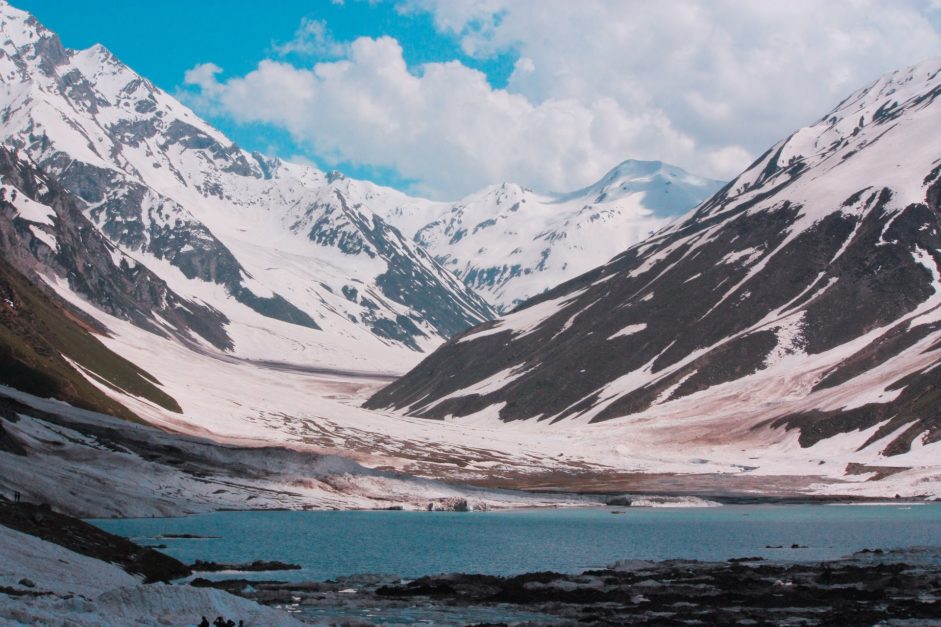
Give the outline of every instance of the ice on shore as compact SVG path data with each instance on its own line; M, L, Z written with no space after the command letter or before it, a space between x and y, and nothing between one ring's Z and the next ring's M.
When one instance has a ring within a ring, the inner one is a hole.
M718 502L694 496L643 496L627 494L606 499L606 504L612 506L658 508L685 508L718 507L722 505Z
M181 585L147 584L112 564L85 556L33 536L0 525L0 586L13 592L0 592L0 625L82 625L103 627L137 625L196 625L204 614L211 620L220 615L252 625L300 625L288 613L264 606L219 590Z

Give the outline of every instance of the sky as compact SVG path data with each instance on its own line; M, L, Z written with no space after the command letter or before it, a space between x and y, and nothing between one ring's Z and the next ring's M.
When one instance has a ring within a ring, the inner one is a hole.
M543 191L567 191L590 184L625 159L663 160L704 176L730 180L773 143L824 115L846 96L886 72L941 55L941 0L660 0L369 0L158 0L12 0L59 34L67 48L85 48L99 42L139 73L177 97L243 147L439 199L456 199L491 184L510 181Z

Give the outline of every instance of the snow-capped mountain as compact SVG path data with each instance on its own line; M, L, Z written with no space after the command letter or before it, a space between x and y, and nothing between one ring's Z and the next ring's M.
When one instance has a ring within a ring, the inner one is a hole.
M602 266L527 302L519 311L453 338L408 374L374 396L367 405L425 417L484 420L590 423L621 455L641 457L666 451L687 458L721 454L743 466L760 466L775 446L793 473L800 459L808 463L808 475L834 458L838 449L869 463L880 460L898 470L933 457L936 467L941 437L939 371L941 355L941 58L887 75L850 96L820 120L774 145L743 173L691 213Z
M352 367L397 368L414 361L412 353L434 347L444 338L493 316L490 306L369 208L377 197L386 203L406 202L408 197L383 188L243 151L187 108L124 65L100 45L81 51L65 50L56 36L27 14L0 1L0 142L36 171L79 199L81 212L102 235L115 273L142 266L174 296L131 313L109 305L119 297L107 289L78 281L72 267L38 270L56 289L70 291L121 317L246 357ZM37 239L31 250L38 265L63 256L65 243L56 238L57 218L51 210L36 221L20 210ZM23 203L43 203L44 187L35 191L15 190ZM185 313L169 316L167 308Z
M638 242L695 206L720 188L721 182L702 178L661 162L624 161L593 185L567 194L542 194L511 183L489 187L454 204L420 203L391 205L383 215L431 253L437 261L489 301L498 311L506 313L522 302L607 261L630 245Z
M97 47L71 52L29 15L0 2L0 382L33 395L224 442L314 449L354 456L365 465L463 481L504 478L518 486L522 476L610 477L619 473L743 474L745 490L937 495L941 477L937 380L941 335L939 260L941 151L936 140L940 61L896 73L855 94L822 120L773 147L742 175L678 221L664 224L712 185L661 164L626 162L597 184L570 194L538 194L506 184L453 204L416 199L386 188L243 151L179 103ZM368 395L454 333L491 317L493 309L467 286L477 286L503 310L529 294L539 294L513 314L456 336L411 373L372 398L369 407L450 420L422 420L359 406ZM637 237L655 228L657 233L589 273L576 276L611 235ZM790 475L788 483L751 478ZM553 281L569 281L542 294Z

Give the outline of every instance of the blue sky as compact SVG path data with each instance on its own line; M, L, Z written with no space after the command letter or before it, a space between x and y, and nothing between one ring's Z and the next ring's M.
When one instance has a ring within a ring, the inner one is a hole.
M101 42L132 68L183 101L245 148L314 164L435 198L457 198L490 184L511 180L539 190L565 191L591 184L623 159L662 160L712 178L731 178L775 141L822 116L848 94L886 72L941 55L941 0L791 0L785 4L747 0L675 0L660 4L645 0L392 0L383 1L249 0L12 0L62 36L65 46L79 49Z
M268 2L253 0L85 0L13 0L14 5L33 14L48 27L58 33L67 47L81 49L101 42L126 63L164 89L172 92L180 83L185 71L197 63L213 61L232 74L246 74L261 60L269 56L273 45L291 40L303 18L325 21L337 40L351 40L360 36L392 36L402 44L404 55L410 65L455 59L485 72L494 86L503 87L513 67L514 55L509 53L490 58L477 58L464 54L456 36L439 32L435 29L431 15L424 13L403 13L391 2L360 2L336 3L323 0L276 0Z
M462 52L458 37L435 30L429 13L402 14L393 3L352 2L336 3L324 0L278 0L261 4L256 0L76 0L12 0L16 7L29 11L49 28L59 34L66 48L83 49L100 42L125 63L169 93L177 93L187 70L199 63L212 62L225 69L219 78L247 73L271 54L274 46L292 40L303 18L324 21L337 40L352 40L359 36L376 37L388 35L400 41L406 61L415 66L431 61L456 59L485 73L493 86L504 87L516 56L508 52L486 58L473 58ZM341 168L346 174L404 188L408 183L394 168L337 160L325 161L274 124L234 123L227 115L201 114L244 148L287 157L303 157L323 168ZM302 64L311 64L322 58L315 54L291 59Z

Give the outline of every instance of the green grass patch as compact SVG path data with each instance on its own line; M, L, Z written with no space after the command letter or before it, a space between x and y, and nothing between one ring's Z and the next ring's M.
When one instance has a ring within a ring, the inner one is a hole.
M58 398L81 407L138 421L139 417L93 385L65 359L64 355L84 368L101 382L117 390L146 399L170 411L181 412L179 404L156 385L160 383L151 375L106 347L67 310L41 291L7 263L0 261L0 290L7 301L0 302L0 382L38 396Z

